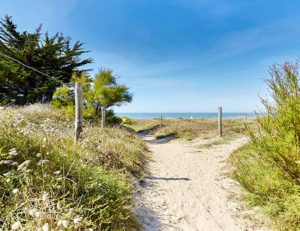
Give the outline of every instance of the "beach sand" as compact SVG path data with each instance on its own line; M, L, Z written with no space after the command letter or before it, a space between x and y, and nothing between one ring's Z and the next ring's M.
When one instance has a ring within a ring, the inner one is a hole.
M149 136L145 136L144 139L148 144L151 153L152 159L149 164L149 173L141 184L141 189L137 196L138 205L136 210L137 216L143 224L145 231L167 230L202 231L213 231L226 230L230 231L241 230L267 230L262 227L263 219L253 211L245 211L243 203L236 199L240 193L240 188L238 184L228 176L228 168L226 164L226 160L232 152L247 142L246 137L239 137L224 144L208 146L210 147L198 149L205 144L215 142L211 139L197 139L192 142L180 140L156 140ZM247 214L251 214L252 220L243 218Z

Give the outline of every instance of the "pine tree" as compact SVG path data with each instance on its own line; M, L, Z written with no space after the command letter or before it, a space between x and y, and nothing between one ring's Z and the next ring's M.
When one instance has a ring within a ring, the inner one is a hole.
M116 80L118 78L114 75L112 70L108 69L109 70L102 70L95 76L94 85L94 103L95 111L96 115L99 114L99 109L101 109L102 113L101 117L102 121L102 126L106 125L105 124L105 117L107 109L113 106L121 106L122 104L131 102L133 95L129 92L129 88L123 84L118 84Z
M0 105L12 103L22 105L27 103L44 102L50 101L56 88L70 81L73 73L76 72L89 71L85 69L81 70L79 68L93 61L90 59L81 59L82 55L88 52L82 48L83 44L77 41L72 46L70 37L65 37L62 33L58 33L51 37L47 32L44 35L41 31L43 27L39 26L32 34L26 31L22 32L17 32L17 27L9 16L5 16L0 22ZM17 61L34 68L47 75L43 75L18 63Z

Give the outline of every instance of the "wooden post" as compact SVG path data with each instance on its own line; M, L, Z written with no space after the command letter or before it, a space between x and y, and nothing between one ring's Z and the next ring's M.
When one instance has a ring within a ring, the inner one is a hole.
M78 82L76 82L75 85L75 135L74 139L75 143L77 142L83 129L83 108L82 89L82 84Z
M222 128L222 107L219 107L218 110L218 133L221 138L222 136L222 131L223 133Z
M161 114L160 125L161 127L163 124L163 116Z
M105 127L106 119L106 110L105 106L101 106L101 114L102 118L101 123L101 128L104 128Z

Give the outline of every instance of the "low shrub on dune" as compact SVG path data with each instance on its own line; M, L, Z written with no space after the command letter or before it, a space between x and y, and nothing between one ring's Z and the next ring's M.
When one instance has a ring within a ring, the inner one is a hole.
M249 193L245 195L251 205L259 205L275 222L279 230L299 230L300 224L300 137L300 88L298 74L298 65L286 64L282 66L275 66L271 68L272 78L267 81L272 97L271 101L262 100L265 107L266 115L257 117L258 127L256 131L249 130L250 144L233 154L231 161L235 167L234 176Z

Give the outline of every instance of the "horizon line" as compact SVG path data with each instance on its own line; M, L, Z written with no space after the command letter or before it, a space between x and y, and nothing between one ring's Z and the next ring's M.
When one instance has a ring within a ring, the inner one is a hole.
M218 113L218 111L210 112L119 112L115 111L115 113L133 113L137 114L150 113L158 114L163 113L186 113L184 114L193 113ZM251 112L228 112L224 111L226 112L223 111L223 113L255 113L255 111Z

